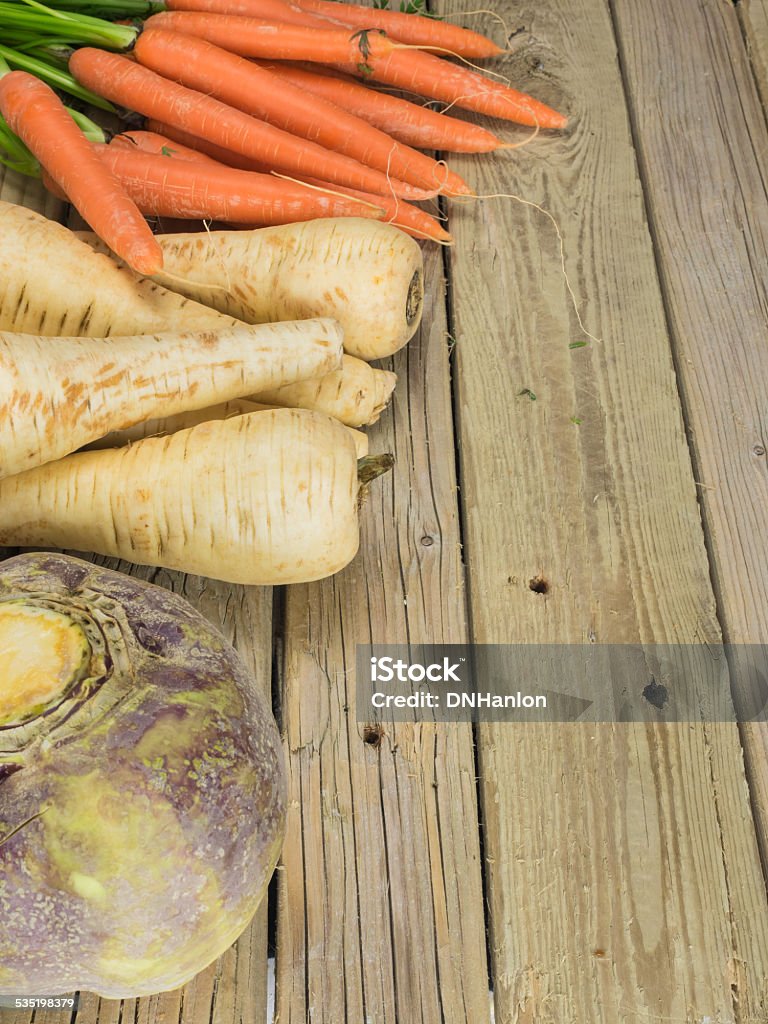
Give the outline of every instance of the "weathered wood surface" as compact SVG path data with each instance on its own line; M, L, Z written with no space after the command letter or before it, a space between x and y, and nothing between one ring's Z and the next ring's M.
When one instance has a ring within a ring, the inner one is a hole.
M376 735L355 720L355 653L357 643L460 642L466 637L451 423L446 326L440 253L426 250L426 277L430 283L422 332L391 364L399 376L393 408L371 432L371 452L394 451L395 472L375 482L363 510L361 554L346 571L322 583L287 589L282 669L283 725L290 764L290 817L278 901L277 1003L279 1022L410 1024L481 1024L490 1017L472 733L469 726L397 724Z
M745 6L741 25L735 6L711 0L687 0L670 7L656 0L641 5L619 0L614 5L650 220L655 237L695 469L701 485L700 499L712 564L712 575L725 637L732 644L765 643L768 636L768 200L768 133L756 81L765 89L766 4ZM752 724L743 728L744 749L755 817L764 861L768 868L768 726ZM684 51L706 54L706 61L682 61ZM736 676L733 683L738 699L743 699L744 680ZM750 66L743 28L752 49L754 68ZM692 188L680 188L678 182L696 183ZM670 83L660 95L658 81Z
M395 474L375 484L364 512L361 556L344 574L320 584L288 589L278 603L278 671L291 794L289 833L278 877L278 1018L281 1024L455 1024L489 1020L483 924L488 924L497 1022L521 1024L676 1021L750 1024L768 1019L768 910L758 844L768 858L768 744L762 729L730 725L482 725L476 765L469 727L390 725L378 736L355 720L354 645L377 641L648 642L761 641L768 616L766 425L766 127L758 96L768 96L768 2L581 0L569 3L495 4L513 35L510 54L494 66L573 117L568 133L492 158L451 158L481 193L513 192L546 208L560 225L567 271L585 324L601 341L583 339L563 281L557 236L545 215L509 199L454 206L450 225L458 240L449 258L450 323L446 321L440 254L429 253L429 309L420 340L392 361L401 378L394 408L371 433L374 451L395 450ZM266 921L263 911L241 942L181 992L121 1004L84 996L78 1024L260 1023L265 1020ZM266 593L160 572L152 578L179 588L228 633L268 680L272 598ZM446 334L455 334L455 388L469 616L463 590ZM0 197L40 207L40 191L7 174ZM478 813L483 816L488 906L483 920ZM61 1017L38 1012L34 1024L59 1024ZM497 124L502 134L519 141L526 132ZM30 1014L2 1015L11 1024L30 1024ZM476 19L499 36L496 21Z
M137 1024L164 1024L168 1021L177 1021L181 1024L259 1024L266 1019L267 993L267 904L265 900L249 928L223 956L181 990L138 1000L102 1000L91 994L83 994L76 1019L79 1024L116 1024L131 1019ZM162 570L153 570L103 558L92 558L97 562L179 592L221 630L234 645L261 685L264 693L271 699L272 625L272 589L232 586L208 579ZM0 179L0 200L24 204L54 218L63 215L62 205L35 183L6 171ZM60 1024L62 1015L50 1011L34 1015L35 1024ZM9 1024L29 1024L29 1014L9 1015Z
M492 162L468 157L454 164L483 193L512 192L546 206L563 234L566 267L585 323L601 340L573 350L568 345L582 338L566 291L552 224L534 209L500 198L469 206L450 217L457 243L451 255L465 546L473 635L480 642L715 642L720 635L664 311L626 109L608 4L602 0L574 2L496 6L511 28L523 27L503 68L533 94L567 110L573 121L565 137L543 140ZM484 726L479 734L497 1020L505 1022L760 1020L767 1014L768 914L736 726ZM659 23L627 32L652 68L670 7L659 4ZM667 123L658 72L654 70L645 116ZM667 185L675 194L696 189L696 178L674 177ZM678 69L691 65L689 40L676 56ZM706 164L707 133L702 130L699 160ZM546 580L547 594L529 588L536 577ZM688 143L679 123L674 129L679 148Z

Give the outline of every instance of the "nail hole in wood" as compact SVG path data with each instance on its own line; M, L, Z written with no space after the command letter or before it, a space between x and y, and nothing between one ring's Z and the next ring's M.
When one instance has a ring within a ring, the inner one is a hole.
M363 741L377 749L380 745L384 734L381 725L369 725L364 725L363 736Z
M529 580L529 588L532 592L540 594L547 594L549 589L549 583L540 575Z

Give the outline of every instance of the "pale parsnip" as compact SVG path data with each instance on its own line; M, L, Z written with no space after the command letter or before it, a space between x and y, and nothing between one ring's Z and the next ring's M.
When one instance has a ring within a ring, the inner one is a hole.
M337 321L326 319L251 326L243 324L214 331L100 339L88 338L41 338L36 336L0 333L0 478L58 459L109 432L161 415L169 415L248 395L253 391L329 372L340 365L342 336Z
M190 233L156 236L163 250L164 270L153 279L166 287L248 323L331 315L343 325L347 353L369 361L387 356L404 346L419 327L423 302L423 259L418 243L390 224L356 218L339 218L248 230ZM88 239L98 246L94 235Z
M68 336L105 337L174 331L214 329L243 322L164 288L155 282L142 278L82 240L77 234L31 210L0 201L0 330L44 336ZM359 415L353 423L344 419L343 411L331 404L330 399L337 382L335 377L333 387L324 386L322 410L353 426L362 425ZM97 249L102 243L86 234L93 239ZM383 377L378 388L384 389Z
M118 447L150 437L158 437L183 430L209 420L220 420L243 414L273 409L274 406L254 402L247 399L237 399L210 407L145 421L120 431L114 431L99 439L86 445L84 450L96 450ZM358 458L363 458L369 454L368 436L362 431L348 427L348 432L354 441Z
M346 424L355 427L375 423L389 402L398 377L392 372L374 369L362 360L345 354L340 369L317 379L301 381L257 394L257 401L279 406L307 408L332 415Z
M27 208L0 201L0 330L44 336L91 336L132 335L170 330L199 330L235 323L234 317L223 320L220 314L119 266L107 256L97 253L67 228Z
M0 482L0 545L56 547L94 552L135 562L195 573L235 583L262 585L308 582L337 572L353 558L358 547L358 469L355 445L347 429L327 416L303 410L280 409L213 421L158 439L151 438L123 448L79 453Z

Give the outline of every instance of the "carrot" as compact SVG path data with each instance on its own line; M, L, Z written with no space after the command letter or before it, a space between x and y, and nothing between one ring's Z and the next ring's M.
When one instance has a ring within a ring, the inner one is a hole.
M21 71L13 71L0 77L0 111L10 127L24 142L90 225L131 266L143 274L154 275L162 266L162 253L149 227L137 208L93 152L91 146L51 88L31 74Z
M141 64L166 77L211 96L287 131L349 157L412 185L434 192L442 189L450 194L466 194L470 191L463 180L426 155L401 145L363 120L287 81L282 81L269 71L204 40L159 29L146 29L137 41L134 54Z
M147 121L148 126L153 125L152 130L125 131L114 136L109 143L110 147L144 152L157 156L161 156L215 166L220 166L224 162L172 139L173 130L157 122ZM194 138L178 131L178 136L190 139ZM244 165L247 158L239 157ZM245 166L239 169L250 169ZM233 167L238 166L232 162Z
M178 12L166 11L151 16L145 23L145 28L164 28L202 37L236 53L240 53L240 45L250 51L242 55L277 59L318 61L324 63L348 63L364 65L368 61L382 58L403 47L378 30L360 33L350 33L348 29L296 25L233 15L225 15L182 11Z
M340 570L354 557L359 544L358 511L359 482L355 443L345 427L326 416L304 410L280 409L207 422L163 438L149 438L124 448L78 453L0 482L0 544L69 548L125 558L135 563L167 567L236 583L263 585L313 581Z
M284 224L319 217L350 216L380 218L384 210L351 197L331 194L296 183L283 181L271 175L169 159L141 152L132 152L110 146L98 146L99 155L140 209L147 215L188 219L208 219L254 225Z
M332 2L325 0L294 0L284 3L280 0L168 0L166 5L169 10L200 10L272 20L287 20L287 15L280 16L282 7L357 28L381 28L393 39L424 48L438 48L466 58L484 58L496 56L503 52L502 48L483 35L449 23L415 14L352 4Z
M322 376L341 366L342 329L331 319L254 326L242 325L197 333L180 332L105 339L73 337L46 338L28 335L0 334L0 404L8 421L0 451L0 477L10 476L60 458L108 432L163 414L169 415L266 390L315 375Z
M392 194L393 184L382 172L363 166L356 161L294 136L205 95L168 80L124 56L85 47L74 51L69 62L70 70L82 84L90 82L92 91L141 114L164 121L246 156L263 161L272 168L287 174L314 173L327 181L375 193Z
M295 26L242 17L202 13L169 11L153 15L146 24L199 36L242 56L282 60L304 60L312 62L351 65L368 78L467 109L527 125L555 129L563 128L568 121L565 117L537 100L510 87L425 52L390 42L388 46L381 42L382 36L364 31L346 37L347 58L338 56L345 49L345 34L340 31Z
M370 202L376 201L382 208L384 212L383 220L418 239L434 241L450 245L454 239L435 218L421 209L391 197L373 195L337 185L338 190L351 197ZM324 183L309 177L304 179L307 184L323 187Z
M491 152L505 145L500 138L478 125L455 118L390 94L376 91L347 76L334 75L318 65L314 71L283 62L256 62L282 79L301 87L366 121L401 143L418 148L452 152Z
M276 407L244 399L237 399L200 410L190 411L146 421L121 431L114 431L87 445L84 450L91 451L119 447L150 437L157 437L178 432L211 420L221 420L244 414L261 411L267 411ZM347 431L354 441L358 460L365 457L370 453L367 433L350 427Z
M395 10L377 9L354 4L331 2L327 0L292 0L292 4L305 12L331 18L357 28L368 28L372 26L385 30L392 38L424 48L438 48L466 58L484 58L496 56L503 52L502 48L481 34L441 20ZM251 0L236 0L238 6Z
M207 161L262 173L266 170L263 165L235 154L166 125L150 120L148 125L153 131L126 133L113 139L109 145L134 148L130 142L121 139L133 138L135 145L149 152L159 153L164 150L180 159L194 160L196 156ZM383 209L385 221L418 238L450 243L452 238L433 217L418 208L387 196L380 196L349 189L343 186L334 186L334 190L369 203L375 203ZM328 183L309 177L303 177L306 184L328 189Z

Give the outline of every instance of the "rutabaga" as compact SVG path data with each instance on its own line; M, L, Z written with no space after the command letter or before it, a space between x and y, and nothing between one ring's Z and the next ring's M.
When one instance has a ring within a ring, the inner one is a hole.
M279 738L270 710L254 680L226 639L183 599L161 588L60 554L33 553L0 563L0 731L0 994L51 995L84 989L109 998L129 998L179 987L223 953L247 925L262 898L279 854L285 827L285 780Z

